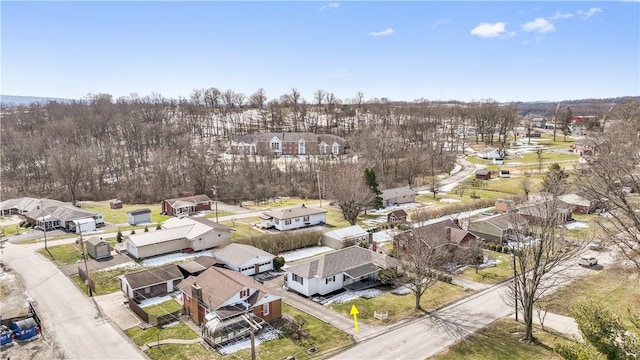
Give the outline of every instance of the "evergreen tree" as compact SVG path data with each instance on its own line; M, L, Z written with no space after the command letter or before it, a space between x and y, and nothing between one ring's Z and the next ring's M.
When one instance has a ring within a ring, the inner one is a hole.
M553 163L550 167L548 172L545 177L542 184L542 191L550 193L556 195L561 195L567 192L569 188L569 183L568 179L569 175L558 163Z
M119 228L117 234L116 239L118 243L121 243L123 241L123 237L122 233Z
M367 185L369 186L375 195L375 198L373 202L373 207L377 209L383 208L383 200L381 196L379 196L383 193L379 190L379 186L375 172L374 168L365 168L365 177Z

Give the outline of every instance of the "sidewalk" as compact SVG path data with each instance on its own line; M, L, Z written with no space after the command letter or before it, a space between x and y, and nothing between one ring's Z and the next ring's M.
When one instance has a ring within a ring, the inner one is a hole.
M577 341L582 341L582 337L580 332L574 319L571 317L560 315L548 312L544 317L543 322L545 329L551 329L558 332L569 339L573 339ZM541 325L537 310L534 310L533 317L533 323L537 325ZM511 318L515 318L515 314L511 314Z

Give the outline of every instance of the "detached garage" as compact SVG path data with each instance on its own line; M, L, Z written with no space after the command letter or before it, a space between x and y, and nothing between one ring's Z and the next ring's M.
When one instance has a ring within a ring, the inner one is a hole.
M135 234L126 236L126 248L129 255L137 259L141 259L150 257L174 252L178 252L190 247L190 242L186 237L190 229L190 226L177 228L139 234Z
M92 232L96 230L96 223L95 219L91 218L87 218L83 219L73 220L71 223L70 230L78 234Z
M133 225L144 224L151 223L151 210L147 208L142 209L138 209L129 211L127 213L128 224Z

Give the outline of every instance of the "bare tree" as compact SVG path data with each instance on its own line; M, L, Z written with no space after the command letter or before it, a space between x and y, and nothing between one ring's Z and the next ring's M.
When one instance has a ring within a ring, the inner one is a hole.
M343 164L333 168L327 184L329 196L342 211L344 219L348 221L351 225L355 225L359 214L371 206L375 199L375 195L370 187L366 183L364 175L364 169L362 169L355 164Z
M53 173L61 180L64 186L69 193L73 204L77 203L80 188L84 182L88 181L91 177L92 164L93 160L89 149L79 147L72 144L69 144L62 148L51 156Z
M249 101L251 106L257 108L262 108L264 107L267 100L266 92L263 88L259 88L256 92L251 95L250 94Z

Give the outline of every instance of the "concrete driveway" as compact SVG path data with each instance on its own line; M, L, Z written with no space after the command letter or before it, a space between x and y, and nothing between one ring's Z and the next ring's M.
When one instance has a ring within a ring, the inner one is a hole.
M95 302L99 305L105 315L109 318L119 327L123 330L131 328L140 324L141 320L133 313L125 303L126 299L122 292L118 291L110 294L94 297Z

